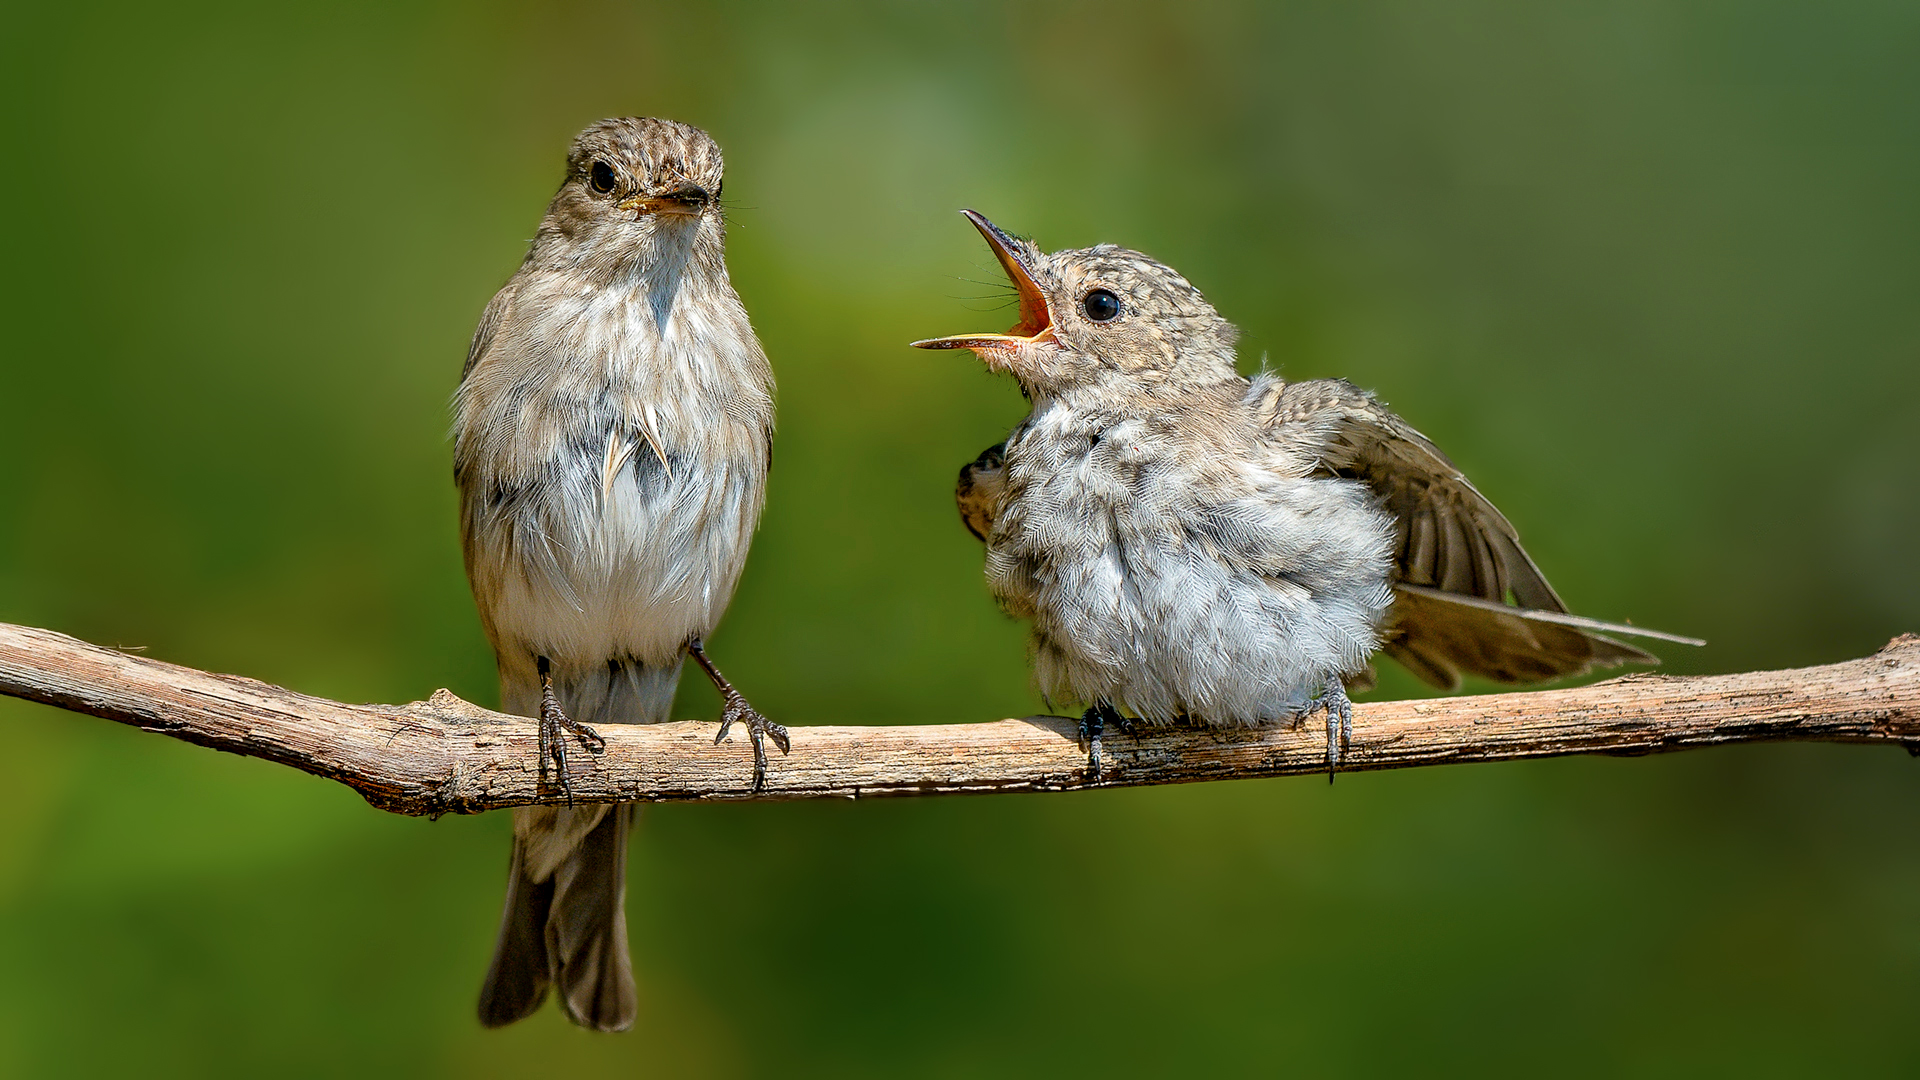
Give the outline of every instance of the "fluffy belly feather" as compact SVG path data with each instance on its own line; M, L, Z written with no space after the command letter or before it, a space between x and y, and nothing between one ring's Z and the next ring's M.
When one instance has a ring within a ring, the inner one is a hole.
M1035 681L1051 700L1116 704L1150 722L1165 723L1183 716L1219 725L1263 724L1294 717L1330 677L1358 670L1376 645L1376 626L1390 598L1384 555L1386 524L1358 490L1339 482L1295 480L1261 491L1223 533L1212 518L1181 502L1150 509L1134 501L1100 499L1095 485L1063 480L1054 472L1046 482L1061 489L1030 493L1024 505L991 540L987 566L989 582L1005 607L1033 618Z
M472 546L487 561L472 568L476 587L492 595L491 620L496 643L516 642L528 652L579 665L629 658L655 667L674 663L688 638L706 634L716 625L737 583L760 508L761 472L747 464L701 461L675 453L664 464L644 444L609 478L601 461L579 455L555 459L539 479L469 507L472 528L488 535Z

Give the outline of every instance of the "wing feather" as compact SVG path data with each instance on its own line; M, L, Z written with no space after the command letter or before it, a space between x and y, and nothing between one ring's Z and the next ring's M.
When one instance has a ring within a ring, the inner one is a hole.
M515 286L511 281L493 296L485 308L470 343L469 351L463 366L461 376L463 380L490 348L497 331L513 302Z
M1383 650L1426 683L1452 690L1466 673L1508 683L1542 681L1624 663L1658 664L1658 657L1605 634L1637 634L1692 644L1698 640L1573 616L1522 546L1513 526L1434 444L1364 391L1341 379L1288 384L1264 375L1254 381L1245 398L1273 441L1309 453L1323 474L1358 479L1371 487L1396 522L1395 601L1384 633ZM964 525L982 541L991 534L1005 486L1005 442L987 449L960 470L955 499Z
M1364 391L1343 380L1319 380L1285 385L1275 394L1276 379L1264 375L1254 383L1247 397L1273 441L1307 449L1325 474L1357 479L1371 487L1398 523L1396 598L1382 648L1425 682L1451 689L1467 673L1505 682L1539 681L1622 663L1657 663L1657 657L1597 632L1636 633L1635 628L1573 617L1520 543L1516 530L1435 445Z
M984 542L991 533L1005 485L1005 440L984 451L974 460L961 468L957 481L955 497L962 521L973 535Z

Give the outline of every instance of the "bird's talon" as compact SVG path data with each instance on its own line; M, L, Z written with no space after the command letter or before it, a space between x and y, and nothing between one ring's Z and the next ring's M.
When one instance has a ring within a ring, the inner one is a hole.
M592 727L569 718L560 706L552 687L546 661L541 657L542 696L539 714L539 753L540 771L544 775L549 760L554 766L559 785L570 807L574 802L567 756L566 735L570 734L581 742L590 753L597 755L605 751L605 741Z
M744 698L735 693L728 696L719 729L715 738L716 745L726 738L735 722L739 722L747 729L754 756L754 770L751 790L756 793L764 788L767 765L765 740L769 735L784 754L790 753L791 743L788 729L769 720L748 704Z
M1328 679L1320 696L1307 704L1296 719L1295 726L1300 727L1316 711L1324 711L1327 731L1326 758L1330 784L1340 763L1343 751L1351 741L1352 704L1339 677L1334 675Z
M751 706L741 694L725 679L707 656L700 638L694 637L687 642L686 651L702 668L722 694L723 714L715 740L716 745L725 739L736 720L747 727L754 754L754 771L751 791L756 793L763 789L767 765L764 744L765 737L771 735L784 754L790 753L790 738L786 728L770 721Z
M1091 779L1097 781L1102 779L1102 745L1104 729L1109 722L1132 736L1135 730L1133 721L1125 717L1110 705L1102 703L1089 708L1083 715L1078 726L1079 744L1087 749Z

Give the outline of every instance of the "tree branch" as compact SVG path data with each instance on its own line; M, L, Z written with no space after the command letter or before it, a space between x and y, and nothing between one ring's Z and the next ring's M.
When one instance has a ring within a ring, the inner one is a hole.
M555 776L540 774L536 722L482 709L444 690L407 706L343 704L236 676L209 673L101 648L51 631L0 623L0 693L83 712L220 750L271 760L349 785L376 807L403 814L465 813L564 800ZM571 786L578 801L852 798L869 796L1065 790L1316 773L1324 769L1324 738L1317 725L1236 730L1142 728L1140 739L1108 735L1104 779L1091 780L1072 718L1032 717L988 723L889 727L822 726L792 729L793 752L771 762L765 791L750 793L751 756L742 745L713 745L714 724L602 725L604 754L570 753ZM1870 657L1815 668L1696 677L1634 675L1578 689L1362 704L1355 707L1353 740L1343 771L1590 753L1641 754L1732 743L1785 740L1900 744L1920 755L1920 638L1909 633Z

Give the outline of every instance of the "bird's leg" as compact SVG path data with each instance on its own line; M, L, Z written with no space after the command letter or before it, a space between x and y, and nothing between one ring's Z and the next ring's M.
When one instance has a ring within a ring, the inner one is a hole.
M1105 723L1101 705L1095 705L1085 711L1078 725L1078 744L1088 749L1089 757L1089 770L1093 779L1098 780L1101 775L1101 738Z
M789 733L785 727L770 721L751 706L746 700L726 679L706 655L700 637L689 639L687 651L703 669L723 697L723 714L714 744L724 740L735 722L744 722L749 733L754 756L754 771L751 791L758 792L764 787L767 765L764 738L770 736L783 753L790 753Z
M1137 737L1134 721L1118 712L1110 703L1100 702L1087 709L1080 721L1078 731L1080 743L1088 748L1090 774L1095 781L1100 780L1102 773L1102 738L1106 725L1110 723L1129 735Z
M1343 750L1350 743L1352 706L1342 679L1337 674L1328 677L1321 695L1308 704L1298 716L1302 723L1316 711L1324 710L1326 715L1327 747L1326 754L1331 785Z
M567 763L565 733L571 733L593 754L604 752L605 742L590 726L575 721L565 715L558 702L552 683L550 660L544 656L536 656L536 663L541 685L541 700L539 716L539 736L540 764L543 772L550 755L556 767L562 791L571 807L573 798Z

